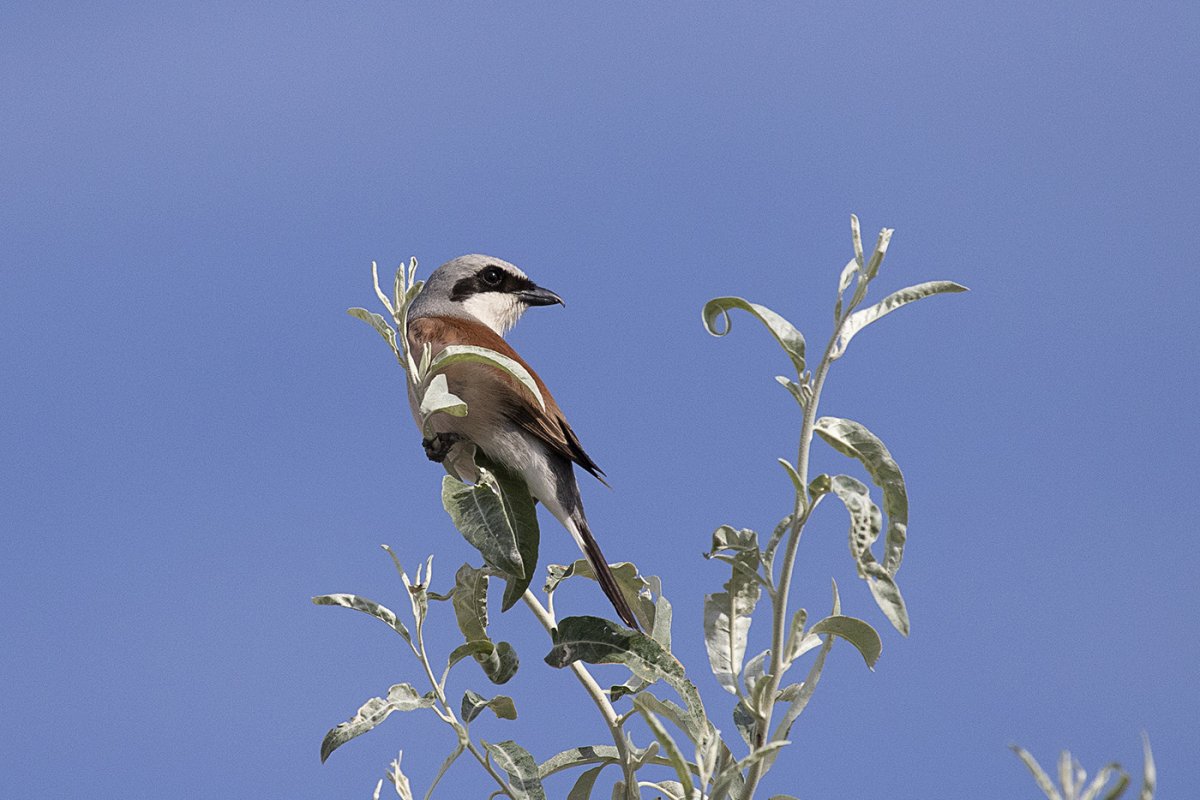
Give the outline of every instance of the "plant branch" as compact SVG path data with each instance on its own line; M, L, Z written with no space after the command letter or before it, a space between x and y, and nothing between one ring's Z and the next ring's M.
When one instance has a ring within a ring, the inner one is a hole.
M579 681L598 708L609 730L617 750L628 797L635 797L637 782L631 754L622 728L623 718L619 717L606 694L582 662L576 661L569 665ZM527 589L523 596L524 601L548 633L552 635L556 627L556 620L531 591Z
M782 679L785 639L788 629L788 604L797 550L803 528L812 509L805 495L808 483L810 452L820 395L832 361L832 354L843 324L853 310L856 303L852 303L837 322L813 378L811 397L805 406L800 436L797 469L801 484L796 491L792 522L788 535L779 579L772 597L773 603L771 666L765 696L768 700L765 705L755 739L754 751L767 745L776 696ZM750 800L759 782L769 767L767 759L763 758L754 763L748 776L743 797Z
M424 618L415 615L416 629L416 646L410 644L421 663L441 708L434 707L435 712L449 725L453 728L460 743L473 756L500 787L498 793L511 797L515 797L512 787L508 783L496 770L470 739L467 728L458 720L447 700L444 690L435 677L426 649L423 636Z

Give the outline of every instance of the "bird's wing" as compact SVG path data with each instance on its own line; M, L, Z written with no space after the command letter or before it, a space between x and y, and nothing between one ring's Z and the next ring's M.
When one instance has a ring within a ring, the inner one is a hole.
M431 343L433 356L446 346L454 344L469 344L490 349L508 357L522 365L532 376L541 393L545 406L545 411L536 405L525 388L509 374L497 368L489 368L474 375L484 375L496 384L488 393L497 404L500 413L518 427L542 441L551 452L577 464L605 484L604 473L583 448L557 403L540 377L499 334L483 324L451 317L425 317L408 321L408 332L410 343L418 353L425 342Z

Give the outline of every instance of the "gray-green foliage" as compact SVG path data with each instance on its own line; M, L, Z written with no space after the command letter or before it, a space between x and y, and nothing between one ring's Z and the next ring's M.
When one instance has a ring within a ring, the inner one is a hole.
M710 719L697 687L672 651L672 610L657 576L643 576L632 562L613 565L614 576L644 633L600 617L573 615L557 620L554 608L570 578L595 579L586 561L550 566L544 586L545 608L530 588L537 567L539 533L533 500L523 483L465 443L455 444L447 460L441 500L454 525L480 554L481 566L462 565L444 596L429 591L431 560L413 584L400 569L414 611L415 636L387 609L352 595L329 595L316 602L350 607L376 616L398 632L424 666L433 691L401 704L375 697L349 721L332 730L333 748L377 725L393 710L430 709L456 730L456 741L438 777L464 752L470 752L496 785L495 794L517 799L546 797L540 780L563 771L578 770L567 800L601 797L600 778L611 773L613 798L640 798L645 787L651 795L690 800L751 800L762 778L787 745L791 729L812 698L835 639L848 641L874 669L883 645L873 625L845 613L835 583L830 614L812 620L804 608L791 608L792 574L801 532L823 497L836 497L850 513L849 549L859 574L885 618L901 633L908 634L909 616L896 581L907 536L908 502L902 472L881 440L858 422L815 414L825 379L856 333L902 306L936 294L965 290L954 282L938 281L908 287L864 308L867 290L879 274L893 232L884 228L869 256L863 250L857 217L851 217L853 257L842 271L837 285L834 328L818 361L811 362L802 333L778 312L735 296L715 298L703 308L703 325L716 337L730 333L732 312L744 312L763 324L787 357L794 374L775 378L800 406L799 446L796 460L780 459L794 492L789 510L763 543L756 531L724 524L713 533L708 557L729 567L724 587L705 596L703 628L710 669L719 685L736 699L729 739ZM509 696L488 697L467 687L453 709L445 687L457 663L473 659L493 684L509 681L519 663L512 646L488 637L489 581L495 576L507 582L499 607L506 611L522 598L551 636L545 664L573 672L600 712L613 743L572 746L539 763L515 741L475 744L468 728L487 709L506 720L517 712ZM398 272L391 298L375 287L394 324L360 308L349 312L372 326L390 345L419 404L424 432L435 430L437 415L470 415L470 408L451 392L442 370L459 360L483 363L512 375L541 403L537 385L519 363L480 348L452 348L437 354L408 352L406 309L419 290L414 262ZM422 638L431 601L447 599L464 641L447 656L439 680ZM867 483L849 475L809 475L809 453L814 434L851 460L881 493L878 503ZM628 671L625 682L601 690L587 667L595 664L619 665ZM786 681L787 672L803 662L803 679ZM750 635L755 615L760 621L761 643Z
M1118 763L1113 762L1103 767L1088 781L1087 774L1080 763L1067 751L1061 752L1058 767L1058 785L1029 752L1019 746L1011 745L1012 749L1027 767L1038 786L1049 800L1117 800L1124 795L1130 784L1130 776ZM1157 779L1157 773L1148 737L1143 733L1143 772L1139 800L1153 800Z

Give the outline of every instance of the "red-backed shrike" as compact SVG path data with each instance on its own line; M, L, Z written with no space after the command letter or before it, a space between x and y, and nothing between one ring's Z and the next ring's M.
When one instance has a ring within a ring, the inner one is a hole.
M590 564L602 588L622 620L633 629L639 627L587 523L573 467L575 463L603 482L603 473L585 451L541 378L520 357L503 338L529 307L562 304L560 296L536 285L517 267L502 260L482 255L466 255L447 262L433 272L408 310L408 341L411 352L420 354L427 343L434 357L449 345L471 345L489 349L517 361L530 373L541 393L546 408L539 407L516 379L497 367L476 363L457 363L444 369L449 391L466 402L468 413L462 417L439 413L433 418L434 437L423 441L430 459L441 462L455 441L466 440L478 447L488 458L523 478L530 492L570 532ZM419 400L410 389L410 401L419 424Z

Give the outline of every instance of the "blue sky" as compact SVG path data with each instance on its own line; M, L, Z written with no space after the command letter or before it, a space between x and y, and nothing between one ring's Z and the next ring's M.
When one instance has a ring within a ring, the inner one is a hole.
M440 469L425 461L402 398L402 375L377 337L343 309L374 304L368 268L420 257L424 271L467 251L513 260L568 304L531 313L510 338L545 378L616 490L583 484L590 518L609 556L662 576L675 607L675 647L726 731L730 706L706 668L700 624L702 593L719 590L725 571L700 556L719 523L768 530L787 509L789 486L774 460L794 453L799 417L773 379L787 359L745 318L721 341L703 333L698 310L708 297L734 293L772 306L819 343L827 337L837 273L850 255L847 216L857 212L869 239L883 225L897 229L879 288L950 278L974 290L907 308L861 334L832 374L821 411L862 420L886 441L906 473L913 511L902 581L914 625L907 641L888 629L846 557L844 514L829 505L806 533L794 596L814 613L827 609L829 576L841 583L847 609L880 627L885 650L874 674L842 646L766 788L803 797L1033 797L1037 790L1005 745L1018 741L1047 762L1069 746L1091 770L1112 759L1140 768L1139 731L1153 740L1164 798L1200 785L1197 590L1188 559L1197 446L1192 228L1197 217L1200 19L1196 4L679 4L673 7L362 3L8 3L0 13L0 453L4 588L0 794L12 797L366 797L396 750L422 791L453 740L433 717L399 716L318 764L320 737L368 698L420 673L386 629L361 615L309 605L312 594L354 591L397 606L402 591L378 545L388 541L411 566L432 551L440 583L472 555L439 507ZM524 658L511 685L521 720L480 722L482 738L516 738L542 759L569 745L605 742L606 733L569 676L540 664L547 644L519 608L494 622ZM479 769L464 760L447 777L441 797L484 797ZM605 611L594 586L559 598L559 613ZM573 543L547 522L543 561L574 559ZM431 645L443 653L456 642L445 612ZM816 470L846 470L838 454L817 448ZM495 691L468 669L457 687ZM751 629L752 646L766 647L765 616Z

